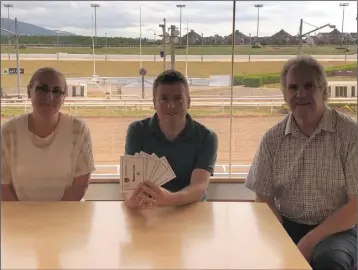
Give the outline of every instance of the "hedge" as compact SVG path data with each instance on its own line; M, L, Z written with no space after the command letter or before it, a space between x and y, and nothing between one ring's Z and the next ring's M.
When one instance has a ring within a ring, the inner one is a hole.
M357 63L353 64L351 64L340 66L329 67L325 69L326 73L326 74L328 77L332 77L336 71L352 71L357 70Z
M261 73L263 74L257 73L259 74L241 74L234 76L233 81L234 86L241 85L248 87L258 87L263 85L270 84L279 83L280 81L280 74L278 73ZM325 69L327 77L332 77L334 72L339 71L352 71L357 70L357 63L353 63L355 64L350 64L342 66L339 66L329 67Z

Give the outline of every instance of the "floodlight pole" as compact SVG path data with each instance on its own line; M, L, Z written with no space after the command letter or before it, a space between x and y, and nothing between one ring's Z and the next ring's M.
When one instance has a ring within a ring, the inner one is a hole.
M91 16L92 32L92 50L93 66L93 76L91 77L95 77L96 75L96 66L95 49L95 43L94 32L94 28L93 15Z
M335 28L335 25L327 24L324 25L316 28L313 30L307 32L303 34L302 35L303 27L303 19L300 20L299 38L298 55L301 55L302 47L303 40L302 42L303 37L307 36L312 33L326 27Z
M344 25L345 11L345 7L349 6L349 3L340 3L339 6L343 8L342 23L342 30L341 35L342 33L341 42L341 47L343 47L344 31Z
M256 39L257 37L256 43L259 43L259 23L260 19L259 21L260 15L260 8L264 7L263 6L262 4L255 4L254 7L258 9L257 20L257 35Z
M10 8L14 7L13 6L12 4L4 4L4 7L7 8L8 21L9 27L10 25ZM10 36L8 36L8 40L9 50L11 46L10 47L11 43L11 39ZM10 60L10 49L8 55L8 60ZM10 27L7 29L11 31L10 29L12 28Z
M163 32L163 36L162 34L163 40L163 73L166 69L166 20L164 17L163 22L163 24L159 24L159 27L161 27Z
M178 7L180 10L180 43L178 44L182 45L182 8L185 8L186 6L187 5L179 4L175 6Z
M188 77L188 55L189 39L189 34L188 19L187 21L187 28L186 43L186 53L185 68L185 75L187 79Z
M93 4L89 5L93 8L94 8L94 29L95 27L94 32L95 32L94 37L94 42L96 46L97 44L97 15L96 17L97 13L97 8L101 7L100 6L99 4Z

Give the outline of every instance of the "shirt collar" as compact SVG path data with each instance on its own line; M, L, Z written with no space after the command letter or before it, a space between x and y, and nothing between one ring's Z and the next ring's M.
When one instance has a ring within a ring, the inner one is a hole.
M315 131L314 130L314 134L319 134L322 130L330 132L334 132L336 131L335 124L335 117L333 116L332 109L326 106L322 117ZM302 134L297 125L293 115L291 111L290 113L286 124L285 131L285 135L291 134L295 136L301 136L301 133Z
M195 136L195 127L194 122L190 114L188 112L186 115L186 125L182 132L178 135L178 139L179 137L186 138L193 138L191 137ZM159 121L157 113L155 113L151 118L148 125L149 127L150 132L163 138L165 138L165 137L159 126Z

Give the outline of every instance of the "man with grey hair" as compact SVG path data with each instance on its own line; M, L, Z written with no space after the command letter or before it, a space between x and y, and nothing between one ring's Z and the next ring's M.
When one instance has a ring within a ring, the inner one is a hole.
M323 67L313 58L309 56L301 56L288 61L284 66L281 75L281 81L284 98L291 111L285 119L266 132L261 142L250 169L245 185L256 193L256 201L267 203L301 252L309 262L314 270L319 269L339 270L343 269L351 270L357 262L357 158L356 150L357 142L357 124L347 116L330 108L326 104L328 97L328 84Z

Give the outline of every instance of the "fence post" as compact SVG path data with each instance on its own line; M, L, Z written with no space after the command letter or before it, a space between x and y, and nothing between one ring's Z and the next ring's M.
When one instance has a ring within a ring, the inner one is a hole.
M112 139L112 151L115 152L115 137L114 139L115 135L112 131L111 135Z

